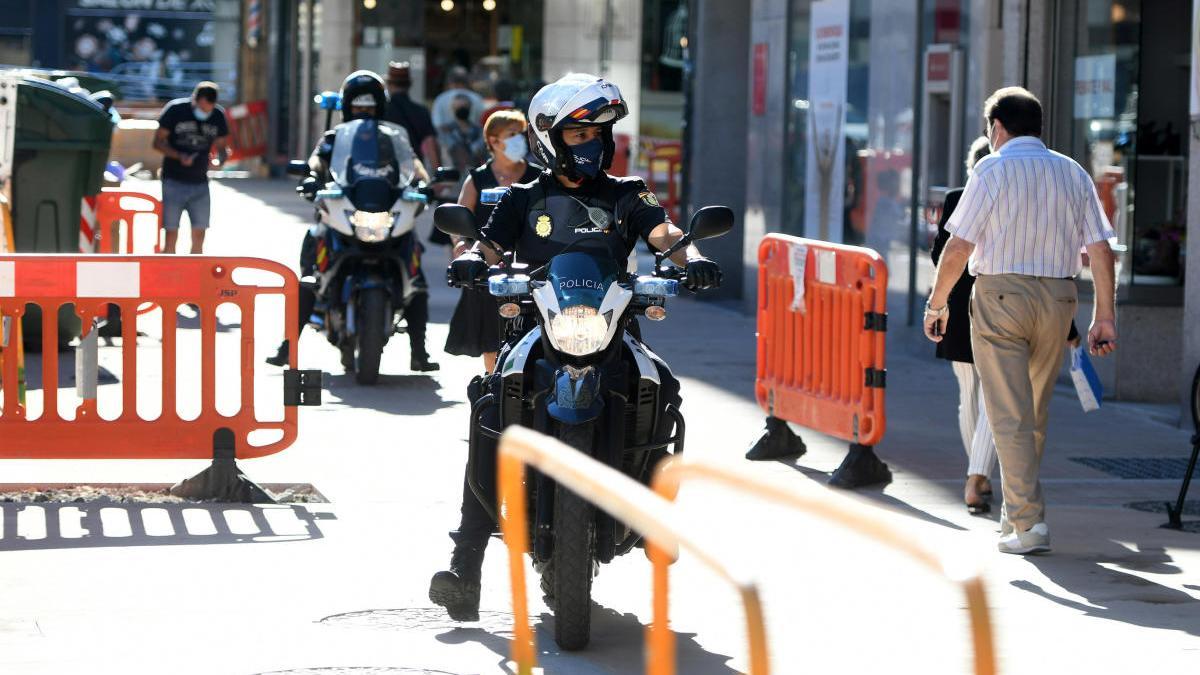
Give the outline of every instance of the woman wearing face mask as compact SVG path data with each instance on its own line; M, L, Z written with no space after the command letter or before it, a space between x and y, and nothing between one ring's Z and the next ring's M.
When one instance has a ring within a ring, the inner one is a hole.
M480 204L480 193L490 188L507 187L517 183L529 183L537 178L542 168L524 161L528 150L525 133L527 123L521 112L514 110L501 110L487 117L483 134L491 159L471 171L462 188L458 203L472 210L480 227L487 222L493 208L491 204ZM491 372L494 368L501 336L501 327L494 298L486 293L470 289L464 289L451 320L445 351L452 355L483 356L486 371ZM469 248L472 242L456 238L454 242L454 257L459 256Z
M472 107L470 98L461 95L452 100L453 121L442 127L439 142L445 150L449 165L464 173L484 160L485 134L476 120L471 117Z

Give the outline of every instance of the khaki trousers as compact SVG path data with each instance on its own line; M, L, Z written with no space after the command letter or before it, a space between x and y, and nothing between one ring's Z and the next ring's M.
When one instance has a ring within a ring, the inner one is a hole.
M1005 515L1008 524L1022 532L1044 520L1044 502L1038 476L1045 443L1050 398L1063 361L1066 337L1077 306L1077 289L1073 280L1003 274L978 276L972 295L972 345L976 367L980 375L986 410L992 426L1001 472Z

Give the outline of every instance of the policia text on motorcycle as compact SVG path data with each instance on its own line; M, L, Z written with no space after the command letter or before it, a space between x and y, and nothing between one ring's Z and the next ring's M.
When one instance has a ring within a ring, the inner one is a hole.
M636 319L639 314L661 318L663 301L680 282L693 290L716 288L721 282L721 270L684 237L640 178L607 176L614 152L612 126L628 112L617 86L596 76L575 74L544 87L531 101L529 115L534 150L548 170L532 182L513 185L498 203L474 248L452 261L447 275L454 286L488 287L510 311L520 306L522 315L513 317L494 372L471 383L472 421L459 528L451 533L454 544L449 569L433 575L428 596L458 621L477 620L483 552L495 526L495 434L510 423L534 427L639 479L647 481L655 463L666 455L668 445L681 450L683 419L679 412L679 384L667 366L641 341ZM539 476L531 485L532 555L548 604L554 609L556 640L566 650L586 646L590 629L590 591L593 566L635 548L640 538L568 491ZM657 264L653 277L629 274L629 260L639 237L657 252L669 252L678 269ZM464 207L445 205L434 216L439 226L469 236L475 222ZM732 212L717 206L706 210L708 228L694 227L694 239L723 234L732 226Z
M381 351L402 318L411 344L411 369L420 372L437 370L425 347L428 306L427 286L420 262L421 248L413 229L415 219L431 195L428 173L415 155L403 127L382 120L388 99L381 78L368 71L357 71L344 80L341 92L343 122L325 133L305 165L297 167L306 176L296 191L316 205L318 222L305 237L301 253L301 274L312 279L301 288L299 318L302 328L316 311L322 331L341 350L343 366L362 384L373 384L377 378ZM288 360L290 345L285 341L269 363L282 366Z

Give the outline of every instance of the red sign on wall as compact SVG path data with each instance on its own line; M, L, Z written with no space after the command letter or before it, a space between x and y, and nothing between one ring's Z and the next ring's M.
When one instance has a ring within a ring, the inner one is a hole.
M928 52L926 64L926 81L929 83L947 83L950 81L951 59L951 54L947 51Z
M759 43L754 45L753 52L753 75L752 110L754 115L759 116L765 115L766 109L767 69L768 71L767 56L768 43Z

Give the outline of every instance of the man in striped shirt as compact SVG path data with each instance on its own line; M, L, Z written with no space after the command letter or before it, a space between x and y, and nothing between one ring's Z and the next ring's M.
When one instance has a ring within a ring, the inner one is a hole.
M1077 307L1075 277L1082 271L1081 249L1087 248L1095 289L1093 320L1088 337L1090 353L1103 357L1116 349L1114 256L1107 240L1115 236L1102 210L1091 177L1076 161L1047 149L1041 140L1043 110L1037 98L1023 88L1010 87L997 90L984 105L988 137L993 153L977 163L947 228L952 234L936 271L933 291L925 307L924 332L934 342L940 341L948 318L947 297L966 264L977 279L972 296L972 345L1001 466L1004 503L999 551L1020 554L1049 551L1049 531L1044 519L1044 502L1038 478L1047 425L1050 396L1064 357L1064 339Z

